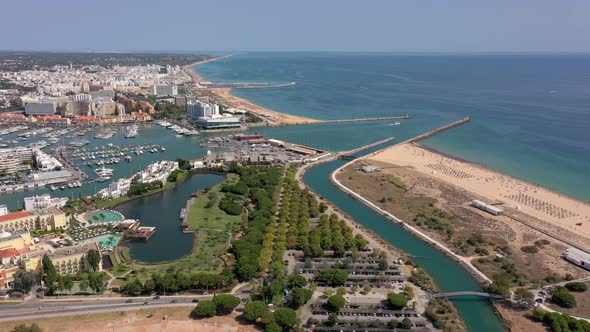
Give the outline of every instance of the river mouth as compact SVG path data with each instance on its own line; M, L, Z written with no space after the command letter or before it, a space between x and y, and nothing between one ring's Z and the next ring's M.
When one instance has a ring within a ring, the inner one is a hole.
M349 215L357 222L378 235L393 246L414 257L414 261L430 275L443 292L461 291L482 291L481 287L468 272L451 259L404 229L398 224L393 223L360 202L341 191L329 181L330 173L346 163L346 161L338 160L318 165L308 169L304 176L304 183L322 197L331 202L338 208ZM452 300L458 311L470 331L488 331L492 332L505 330L500 320L489 301L470 297L457 300ZM364 152L365 154L381 147L376 147Z
M204 173L206 174L190 174L186 180L179 183L172 189L126 202L114 208L128 218L140 220L142 226L152 226L157 228L155 235L147 241L127 241L123 244L130 248L131 254L134 260L149 263L159 263L178 259L190 253L193 245L193 234L184 234L180 228L181 222L179 218L181 210L185 205L191 194L202 189L211 187L223 181L224 177L220 175Z

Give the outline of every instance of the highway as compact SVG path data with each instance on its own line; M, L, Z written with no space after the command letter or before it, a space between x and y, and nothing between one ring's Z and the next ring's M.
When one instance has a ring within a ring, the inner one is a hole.
M150 308L169 307L184 307L188 306L192 307L196 306L198 301L212 299L214 294L209 295L179 296L141 297L95 298L77 297L69 296L65 299L42 299L32 298L17 305L4 305L0 306L0 321L22 320L75 315L107 312L120 311L126 311ZM235 295L243 299L248 296L248 292L243 292Z

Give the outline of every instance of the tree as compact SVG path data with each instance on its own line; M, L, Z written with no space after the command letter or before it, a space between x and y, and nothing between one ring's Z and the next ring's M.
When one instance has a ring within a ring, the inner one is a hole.
M372 288L369 284L365 284L367 285L364 285L363 289L364 293L369 293L372 289Z
M343 287L339 287L336 291L337 294L343 296L347 293L346 289Z
M79 287L82 292L87 292L85 291L89 288L89 284L87 280L84 280L80 282Z
M302 288L294 288L289 295L289 299L288 300L289 304L292 308L296 309L302 306L310 300L312 296L312 292L306 289Z
M236 307L240 304L240 300L238 297L228 294L221 294L214 297L212 301L215 305L217 313L220 314L227 314L231 313L234 309Z
M142 286L138 279L134 279L125 283L121 289L128 293L126 294L133 295L139 295L142 291Z
M155 289L155 283L153 279L149 279L144 283L143 290L146 293L152 293Z
M282 332L283 330L277 323L273 321L268 324L265 329L265 332Z
M407 297L403 294L391 293L389 293L387 297L390 305L394 309L401 309L406 306L406 305L408 301Z
M101 256L99 252L96 250L92 249L87 252L86 257L87 260L89 264L90 268L92 272L96 272L99 271L99 265L101 261Z
M252 302L247 304L244 308L243 314L244 318L248 321L253 322L258 321L256 320L261 319L267 310L267 304L261 301L254 301Z
M63 279L64 286L65 290L67 290L70 294L74 284L73 282L73 278L69 276L64 276Z
M556 291L553 293L552 298L552 302L553 302L560 306L564 308L572 308L576 307L576 300L574 296L564 287L557 287Z
M354 285L351 287L351 291L355 296L356 294L359 290L358 286Z
M200 301L196 307L192 310L191 315L191 316L196 318L199 317L211 317L216 315L216 306L214 302L209 300L203 300L205 301Z
M328 208L327 204L323 203L325 202L320 202L319 205L319 211L320 213L324 213Z
M100 293L104 288L104 274L99 272L93 272L88 274L88 283L90 288L97 293Z
M342 295L336 294L337 295L330 296L327 301L326 303L328 307L329 308L334 311L338 311L339 309L343 308L346 302L346 301Z
M522 306L532 306L534 303L534 294L526 289L524 288L518 288L514 293L514 301L518 304Z
M408 299L413 299L415 295L413 287L409 286L411 285L407 285L404 287L404 291Z
M338 317L336 313L329 313L327 322L329 326L335 326L338 322Z
M304 287L308 284L306 278L294 272L295 273L291 274L288 280L287 285L290 289Z
M412 321L408 318L407 317L403 319L401 323L401 328L404 329L408 329L408 330L412 328L413 326L413 325Z
M12 332L40 332L44 331L36 324L34 323L30 325L22 324L20 324L14 327L11 331Z
M276 323L285 328L293 327L294 326L298 323L298 319L296 311L292 309L288 308L278 308L274 313L274 318L276 322Z
M48 288L49 286L50 292L51 293L52 293L54 289L54 285L57 280L58 275L54 265L50 258L45 254L42 259L43 281Z
M333 295L334 294L333 290L329 289L325 289L323 292L323 295L327 297L329 297Z
M364 238L362 235L358 234L354 236L354 244L357 250L361 251L366 249L368 244L368 241L364 239Z
M35 283L36 278L33 272L21 270L19 270L13 275L14 280L12 284L13 289L22 291L23 292L28 293L31 289Z
M321 271L316 274L315 279L317 281L325 283L327 285L332 287L344 285L348 277L348 271L340 269L327 269Z

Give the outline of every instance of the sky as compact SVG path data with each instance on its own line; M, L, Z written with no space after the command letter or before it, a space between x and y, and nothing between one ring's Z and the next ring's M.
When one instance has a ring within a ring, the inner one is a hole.
M327 51L442 52L590 52L590 1L586 0L293 0L158 0L0 0L0 9L3 14L0 20L0 49L7 50L113 51Z

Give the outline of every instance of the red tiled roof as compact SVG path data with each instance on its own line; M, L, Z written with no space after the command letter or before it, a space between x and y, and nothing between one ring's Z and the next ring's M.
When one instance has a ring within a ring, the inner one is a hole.
M20 254L16 249L12 248L7 248L9 249L0 250L0 258L6 258L20 255Z
M17 212L9 213L5 215L0 216L0 222L11 221L9 220L17 219L29 216L31 215L26 211L19 211Z

